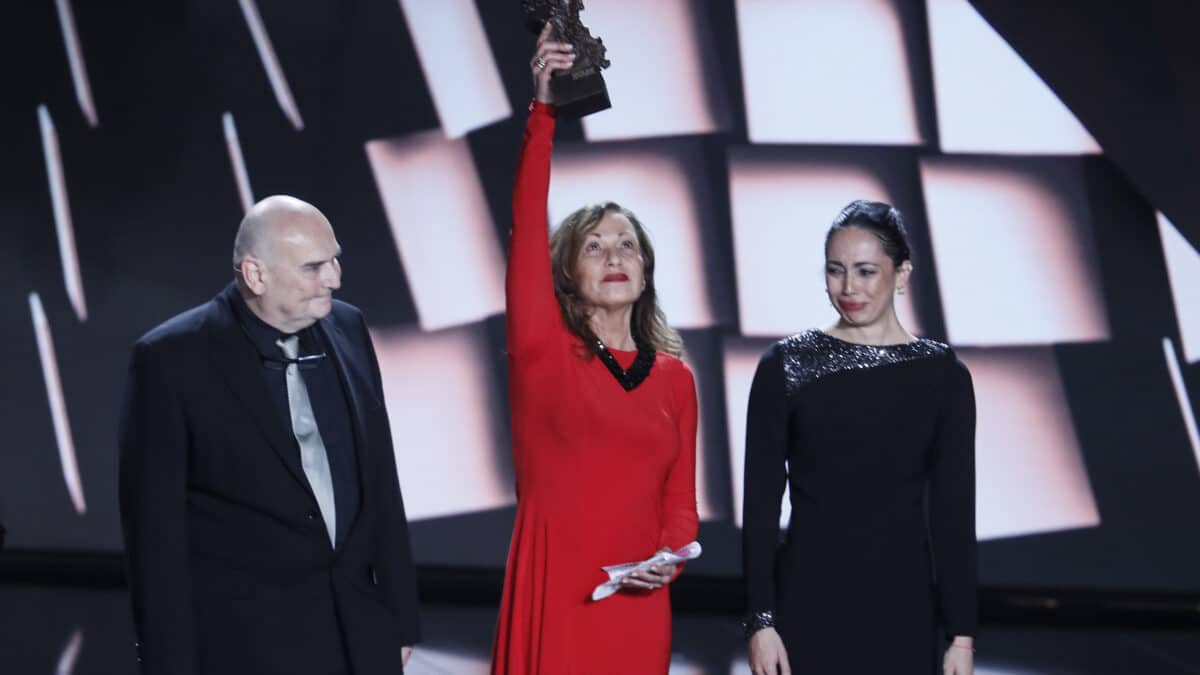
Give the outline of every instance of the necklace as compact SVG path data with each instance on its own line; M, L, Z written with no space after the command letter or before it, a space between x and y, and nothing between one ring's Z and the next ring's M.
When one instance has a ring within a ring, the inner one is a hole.
M656 353L654 349L644 349L638 344L638 354L628 370L623 369L617 361L615 356L607 349L603 342L597 339L595 345L596 354L626 392L631 391L643 382L648 376L655 361Z

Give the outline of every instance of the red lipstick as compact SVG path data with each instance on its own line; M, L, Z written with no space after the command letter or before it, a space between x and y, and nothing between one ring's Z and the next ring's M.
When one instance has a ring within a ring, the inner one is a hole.
M857 303L843 300L839 300L838 303L839 307L844 311L848 313L853 313L861 310L866 306L866 302L859 302Z

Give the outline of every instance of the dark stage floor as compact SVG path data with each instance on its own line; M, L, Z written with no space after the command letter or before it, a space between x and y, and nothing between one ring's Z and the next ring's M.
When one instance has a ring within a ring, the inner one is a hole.
M133 675L134 671L132 637L126 591L0 585L0 673L7 675ZM1200 675L1200 637L1195 632L1115 629L1002 626L985 626L979 641L977 675ZM476 607L433 605L423 608L426 642L419 647L408 672L417 675L471 675L486 673L495 610ZM733 617L685 612L676 616L672 675L733 675L746 673L744 645Z

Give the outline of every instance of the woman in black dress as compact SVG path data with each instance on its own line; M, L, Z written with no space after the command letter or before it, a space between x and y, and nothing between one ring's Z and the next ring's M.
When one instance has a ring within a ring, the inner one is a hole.
M972 675L976 622L976 557L974 485L975 402L970 374L947 345L908 334L895 315L893 295L904 292L912 267L907 239L899 212L885 203L857 201L847 206L834 222L826 238L826 287L840 320L825 330L812 329L776 342L762 357L753 382L748 410L744 497L743 563L750 612L746 621L751 669L755 675L895 674L934 675L941 660L944 674ZM790 488L791 520L781 544L779 522L785 481ZM938 627L949 641L942 658Z

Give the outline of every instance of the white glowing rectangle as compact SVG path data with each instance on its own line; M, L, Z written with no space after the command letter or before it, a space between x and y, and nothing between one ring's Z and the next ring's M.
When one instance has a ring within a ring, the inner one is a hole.
M75 670L84 641L84 634L81 628L76 627L72 631L60 654L55 670L55 675L74 675Z
M1159 211L1157 218L1164 255L1184 357L1188 363L1200 362L1200 254L1167 218Z
M404 668L406 675L487 675L491 672L490 659L486 654L472 654L422 645L414 649L409 662Z
M709 671L707 667L692 660L685 656L678 654L672 654L670 661L668 675L706 675Z
M715 62L710 36L701 34L694 13L704 9L689 0L606 0L602 2L588 2L581 18L594 34L601 36L612 64L603 74L613 107L582 119L585 136L592 141L711 133L727 128L729 118L726 100L718 75L704 67Z
M473 130L511 116L511 109L474 0L400 0L400 4L445 135L450 138L458 138Z
M1042 158L940 158L922 159L920 167L932 247L935 255L947 333L955 345L997 346L1107 340L1110 334L1078 160Z
M749 139L755 143L799 143L901 145L922 144L910 72L911 55L907 52L897 0L854 0L787 2L776 0L739 0L735 3Z
M45 163L65 288L77 318L82 322L87 320L87 309L79 261L74 234L74 229L56 129L46 106L40 105L37 110Z
M1046 84L966 0L927 0L927 9L940 145L942 152L1006 154L1097 154L1102 150L1075 116Z
M660 302L672 326L679 328L698 328L711 326L719 321L720 313L714 306L705 269L702 227L712 216L711 202L703 190L702 157L699 147L687 142L659 142L649 145L597 145L582 143L562 143L555 149L548 209L550 220L555 226L576 209L585 205L613 201L632 211L648 230L655 248L656 260L655 282Z
M1168 370L1180 409L1189 441L1197 461L1198 468L1200 468L1200 435L1195 414L1190 403L1190 398L1182 372L1181 368L1175 353L1173 344L1170 339L1164 338L1163 345Z
M88 512L72 434L52 336L40 297L37 293L30 293L28 298L45 388L50 409L61 468L65 484L76 513L82 515Z
M277 103L296 131L304 130L304 122L278 58L260 15L255 0L239 0L239 5Z
M895 203L869 161L823 160L808 152L777 148L734 147L730 150L729 174L734 253L741 335L777 337L832 323L837 317L824 290L824 241L831 222L846 205L857 198ZM914 333L922 332L912 304L912 293L896 296L896 310L903 325ZM919 266L912 283L918 283L925 271Z
M507 461L508 453L505 428L499 416L504 414L504 402L497 399L492 367L499 351L490 345L485 327L475 324L427 334L410 328L372 330L372 339L378 358L393 437L397 469L404 496L407 518L417 520L510 506L515 503L512 474Z
M98 118L84 61L79 37L70 3L70 0L56 0L56 8L62 35L77 101L83 114L89 125L94 128L98 125Z
M743 520L743 511L745 448L749 396L758 363L769 343L759 340L730 339L725 341L724 358L726 410L729 442L734 524L741 528ZM790 520L789 489L785 486L781 506L780 528L786 528Z
M1006 349L962 349L957 352L972 374L977 402L976 467L977 536L981 540L1095 526L1101 523L1059 371L1051 347L1029 347Z
M423 329L434 330L475 321L504 311L504 260L484 194L465 140L449 140L437 130L396 138L367 141L366 151Z
M222 118L223 132L227 150L230 158L231 167L242 207L244 212L248 212L254 203L254 199L234 119L230 112L224 112Z

